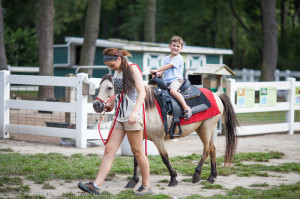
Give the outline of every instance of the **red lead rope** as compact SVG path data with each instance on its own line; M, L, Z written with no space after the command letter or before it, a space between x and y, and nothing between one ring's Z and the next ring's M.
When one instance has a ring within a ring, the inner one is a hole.
M103 117L101 117L99 122L98 127L99 134L101 138L104 145L106 145L106 143L107 143L112 132L114 128L118 114L120 106L121 101L123 97L123 89L122 91L119 103L117 109L116 114L116 118L115 116L114 122L112 128L111 128L106 141L105 142L100 131L100 125L103 119Z
M98 127L99 134L101 138L104 145L108 142L110 136L114 128L115 124L118 114L121 101L123 97L123 89L122 91L119 103L117 109L116 114L112 128L111 128L107 138L106 141L104 140L100 131L100 125L103 119L103 117L101 117L99 122ZM143 102L143 120L144 126L145 142L145 154L147 157L147 135L146 130L145 113L145 107ZM133 64L129 65L131 66L132 65L136 65L140 71L142 75L141 69L137 66L139 65ZM96 99L100 100L101 101L105 104L103 100L97 97ZM110 101L114 96L109 99L109 101ZM107 104L108 102L108 101L106 102Z

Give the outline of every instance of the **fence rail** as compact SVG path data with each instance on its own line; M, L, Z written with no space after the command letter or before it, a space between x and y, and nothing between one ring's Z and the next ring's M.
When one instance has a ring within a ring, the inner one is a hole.
M235 69L233 70L236 74L236 77L234 77L235 80L239 82L254 82L259 81L261 75L261 71L259 70L248 69L244 69L240 70ZM281 71L277 69L276 71L275 69L274 75L275 81L285 80L286 82L289 77L298 78L296 79L300 78L300 71L293 71L287 70Z
M283 123L261 124L253 125L245 125L238 128L238 135L249 135L269 133L282 132L288 132L291 136L295 130L300 130L300 122L295 122L295 111L300 110L300 106L295 106L295 88L300 86L300 82L296 82L294 78L288 78L288 81L268 82L237 82L233 79L228 79L226 83L227 94L230 98L233 105L236 113L246 113L265 112L286 111L286 121ZM288 93L286 102L277 102L275 106L266 107L262 107L256 102L253 107L238 107L235 101L237 93L237 88L250 88L248 87L254 88L255 91L259 91L260 87L276 87L276 91L284 90Z
M76 139L76 147L83 148L87 147L87 139L99 139L99 135L96 129L87 129L87 117L88 113L95 113L90 102L88 104L88 95L83 94L83 84L87 81L88 75L82 73L77 75L77 77L58 77L18 75L10 75L10 71L0 71L0 113L1 111L0 120L0 137L9 138L9 132L13 133L41 135ZM76 129L35 126L11 124L9 120L10 109L19 109L38 110L53 111L68 112L76 114ZM30 85L47 86L62 86L74 88L76 89L76 101L72 100L72 102L52 102L42 101L18 100L10 99L10 84ZM99 84L100 79L92 78L91 81L96 82ZM102 130L103 134L107 134L107 130Z
M88 79L88 75L81 73L74 77L56 77L24 75L11 75L9 71L0 71L0 137L9 138L9 133L28 134L40 135L67 138L72 138L76 140L76 147L81 148L87 147L87 139L99 139L99 135L97 129L87 129L87 118L89 113L95 113L90 102L88 104L88 94L84 93L86 82L93 82L96 88L99 84L100 78L92 78ZM296 82L294 78L288 78L288 81L262 82L238 82L233 79L228 79L226 83L226 93L230 98L236 113L250 113L265 112L284 111L286 114L286 121L282 123L261 124L249 125L244 125L238 128L238 135L250 135L279 132L287 132L292 135L295 130L300 130L300 122L295 122L295 111L300 110L300 106L295 106L295 88L300 86L300 82ZM19 109L38 110L53 111L68 112L76 115L76 129L50 127L13 124L10 123L10 109ZM18 100L10 99L11 84L42 86L54 86L69 87L76 99L72 98L69 102L52 102L46 101ZM252 108L245 108L237 107L235 100L238 87L252 87L257 91L262 87L275 86L278 91L284 91L288 93L287 101L281 102L277 102L276 106L268 107L262 107L256 102ZM102 133L107 136L108 130L103 129Z

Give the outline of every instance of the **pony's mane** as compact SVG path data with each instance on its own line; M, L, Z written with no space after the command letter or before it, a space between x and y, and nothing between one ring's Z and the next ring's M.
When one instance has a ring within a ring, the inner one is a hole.
M146 93L145 102L145 108L146 110L150 110L156 107L155 101L155 97L152 87L151 89L148 85L144 85Z
M146 91L145 104L145 109L148 110L152 109L156 107L155 100L154 91L153 93L152 87L151 89L148 85L144 85L145 91ZM113 80L112 75L108 74L107 74L103 76L101 81L100 83L101 85L103 81L108 80L112 82L113 82Z
M107 74L103 76L100 83L101 85L103 81L108 80L111 82L113 82L113 80L112 76L113 75Z

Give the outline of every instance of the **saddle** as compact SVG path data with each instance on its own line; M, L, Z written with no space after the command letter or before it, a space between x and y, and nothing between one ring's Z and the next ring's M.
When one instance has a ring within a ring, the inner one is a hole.
M182 131L180 123L178 118L184 117L183 109L180 103L170 94L167 83L163 80L156 77L148 81L148 85L154 85L153 90L155 94L156 99L162 111L162 116L164 124L164 130L167 136L169 134L171 139L182 136ZM189 80L185 79L184 82L179 89L179 93L181 93L185 100L188 106L190 106L192 110L192 114L198 113L202 111L206 110L211 107L211 104L204 94L196 87L192 85ZM168 131L167 115L173 115L173 119L170 127ZM175 134L176 125L179 129L179 133Z

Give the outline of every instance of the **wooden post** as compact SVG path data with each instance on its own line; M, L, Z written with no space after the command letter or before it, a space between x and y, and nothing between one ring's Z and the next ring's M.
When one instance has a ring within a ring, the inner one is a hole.
M10 76L10 72L6 70L2 70L4 71L0 71L0 137L5 138L9 138L9 134L10 133L6 132L5 124L9 124L9 118L10 108L9 110L6 106L6 102L10 99L10 85L11 84L7 83L7 78L9 74Z
M88 95L83 95L83 91L82 87L83 83L83 80L88 77L88 74L82 73L81 73L77 75L76 102L76 147L81 148L86 148L87 146L87 140L86 136L87 130L87 99Z
M294 126L295 108L295 78L289 78L287 79L290 83L290 89L288 91L288 97L287 101L289 102L289 111L286 112L286 119L289 124L289 129L288 133L289 135L293 135L294 133Z
M77 102L76 101L76 88L72 87L66 87L65 90L65 96L66 102L73 103ZM76 123L75 117L75 113L73 112L66 112L65 115L65 123L67 123L71 126ZM74 74L70 73L65 76L69 77L74 77Z

